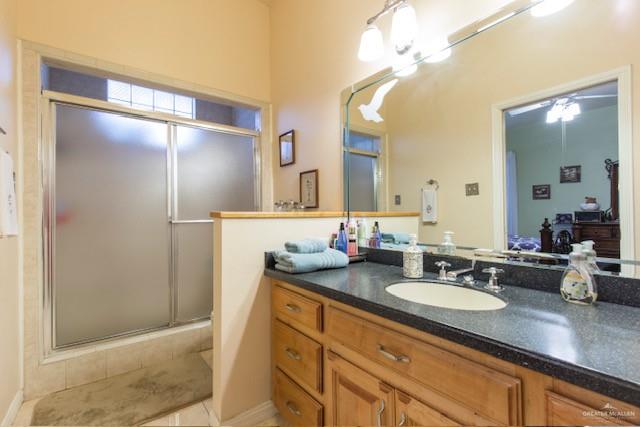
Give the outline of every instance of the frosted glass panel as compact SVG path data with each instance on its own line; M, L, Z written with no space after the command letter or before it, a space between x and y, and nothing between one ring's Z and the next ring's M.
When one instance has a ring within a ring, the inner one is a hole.
M349 199L351 211L361 211L370 212L377 211L375 192L376 193L375 178L377 158L349 153Z
M56 109L55 229L54 288L55 297L56 345L60 346L143 329L168 325L170 320L169 263L170 234L167 213L167 125L113 114L68 106L58 105Z
M177 321L180 322L209 317L212 309L213 299L213 225L209 223L202 223L198 224L179 224L175 226L176 244L175 242L176 256L177 300Z
M254 158L253 137L230 135L207 130L179 126L177 132L178 154L177 164L178 178L178 220L191 220L208 219L210 211L255 211Z

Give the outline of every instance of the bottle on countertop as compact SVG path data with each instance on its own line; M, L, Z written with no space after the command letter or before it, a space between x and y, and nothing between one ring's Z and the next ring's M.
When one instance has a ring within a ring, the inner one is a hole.
M354 219L351 219L348 224L348 244L347 255L351 256L355 256L358 252L357 233L357 225Z
M382 236L381 238L381 233L378 221L375 221L374 225L372 229L372 234L371 238L372 244L370 245L374 248L380 248L381 246Z
M347 254L348 250L348 241L346 231L345 232L345 227L343 222L341 222L340 225L336 242L336 250L340 251L346 254Z
M591 240L582 242L583 250L584 255L586 256L586 260L587 266L591 271L592 275L600 272L600 268L598 266L596 261L597 255L596 251L594 249L595 242Z
M357 221L357 227L358 246L361 247L365 247L368 245L367 238L367 224L365 219L362 219Z
M580 244L572 244L573 249L569 256L569 264L562 277L560 293L564 300L571 303L586 305L593 304L597 298L597 292L595 279L587 264L587 258L583 251L583 246Z
M456 246L454 242L453 243L453 238L454 232L450 231L445 231L444 234L443 241L438 248L438 253L445 255L451 255L451 256L455 255L456 250Z
M418 279L423 278L424 273L423 264L423 251L417 246L417 236L411 233L409 246L403 251L403 274L405 278L414 279Z

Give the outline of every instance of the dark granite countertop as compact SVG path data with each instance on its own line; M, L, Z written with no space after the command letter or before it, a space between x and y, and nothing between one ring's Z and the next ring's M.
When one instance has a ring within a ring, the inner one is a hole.
M559 294L506 285L500 296L509 303L504 309L495 311L464 311L439 308L405 301L386 292L385 287L392 283L404 281L401 268L372 262L351 264L348 268L293 275L267 268L265 274L354 307L486 353L502 359L635 405L640 405L640 308L607 303L598 303L594 306L579 306L564 302ZM435 274L425 273L425 279L436 279Z

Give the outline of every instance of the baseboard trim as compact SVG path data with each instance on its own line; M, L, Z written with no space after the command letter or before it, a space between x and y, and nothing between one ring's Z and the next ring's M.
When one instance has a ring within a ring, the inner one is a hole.
M15 395L1 423L0 422L0 427L11 427L16 417L23 402L23 390L18 390Z
M230 419L219 423L210 425L219 425L235 427L252 426L257 425L266 420L275 416L278 412L275 406L271 400L269 400ZM216 418L211 414L212 418Z

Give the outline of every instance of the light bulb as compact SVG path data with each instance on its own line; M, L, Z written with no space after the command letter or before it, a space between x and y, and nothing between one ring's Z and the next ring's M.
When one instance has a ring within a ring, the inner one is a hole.
M398 54L406 53L412 48L417 35L418 30L417 19L415 11L411 5L404 3L396 9L393 16L391 32L391 40Z
M426 52L424 62L431 63L435 63L443 61L450 57L453 49L449 48L450 44L447 37L437 37L428 42L424 50Z
M558 117L555 111L553 109L547 112L546 123L551 124L555 123L558 121Z
M362 35L358 56L359 59L364 62L369 62L377 60L384 56L384 45L382 33L375 25L369 25Z
M569 6L575 0L544 0L532 8L531 11L532 16L537 17L542 17L550 15L560 11L565 8ZM533 0L531 1L535 2L538 0Z

